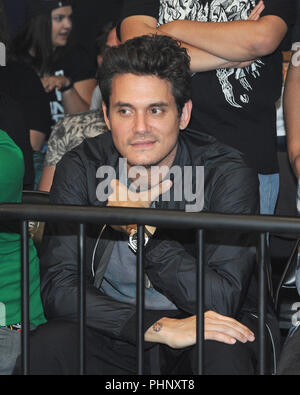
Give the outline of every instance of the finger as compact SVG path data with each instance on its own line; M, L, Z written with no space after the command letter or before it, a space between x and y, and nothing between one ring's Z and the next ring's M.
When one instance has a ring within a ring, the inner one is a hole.
M259 18L261 6L261 2L253 9L248 18L248 20L256 20L258 16Z
M214 330L221 333L231 337L243 343L245 343L249 341L251 342L255 340L254 336L252 333L251 335L249 330L246 331L238 325L230 323L224 323L226 322L218 324L214 323L212 326L213 330ZM208 329L211 329L210 325L208 325Z
M52 84L54 83L49 82L51 83L48 83L45 89L47 92L51 92L55 87L56 86Z
M206 330L205 333L204 338L205 336L205 340L212 340L228 344L235 344L237 340L234 338L230 336L223 333L212 330Z
M125 233L128 235L131 235L131 233L136 232L136 225L132 225L134 224L130 225L110 225L111 228L117 231Z
M232 318L228 317L225 318L227 318L225 321L226 325L228 325L238 331L239 331L250 340L250 339L254 340L254 334L249 328L238 321Z
M127 225L126 227L126 231L130 236L133 232L134 234L137 230L137 225L131 224L129 225Z
M264 8L264 4L263 0L260 0L258 3L253 9L250 14L250 16L256 14L257 14Z
M121 201L127 201L128 197L128 190L126 186L117 179L113 179L110 184L111 190L112 188L112 192L109 196L108 201L111 203L117 203Z
M208 311L205 316L205 323L209 326L207 327L212 327L214 324L219 330L221 327L229 332L233 331L239 336L240 334L241 338L237 340L244 338L252 342L255 338L254 334L249 328L238 321L230 317L224 316L212 311Z
M252 11L249 16L248 20L258 20L260 17L261 12L263 11L265 7L263 1L260 1Z
M173 184L171 180L165 180L151 188L149 191L145 191L140 193L141 198L150 201L154 201L161 195L169 191Z

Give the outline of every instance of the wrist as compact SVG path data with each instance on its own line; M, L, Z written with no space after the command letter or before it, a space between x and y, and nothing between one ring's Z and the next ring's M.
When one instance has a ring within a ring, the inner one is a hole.
M70 78L66 78L66 82L65 84L60 90L62 93L67 91L73 88L73 84L74 85L72 80Z
M145 333L145 341L158 343L167 344L168 334L168 322L169 318L164 317L152 324Z
M137 242L138 234L136 229L133 229L129 235L129 239L128 244L131 250L135 253L137 252ZM146 246L150 239L153 235L155 233L156 227L148 226L150 225L145 225L144 240L144 246Z

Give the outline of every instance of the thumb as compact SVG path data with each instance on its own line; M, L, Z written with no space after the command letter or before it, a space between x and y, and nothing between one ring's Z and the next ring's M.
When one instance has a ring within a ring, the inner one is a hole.
M111 189L112 187L112 192L108 199L111 201L126 201L127 199L127 195L128 191L126 186L121 182L117 179L113 179L110 184Z
M162 195L171 189L173 182L170 180L165 180L160 183L154 186L151 190L151 201L153 201L157 199L160 195Z

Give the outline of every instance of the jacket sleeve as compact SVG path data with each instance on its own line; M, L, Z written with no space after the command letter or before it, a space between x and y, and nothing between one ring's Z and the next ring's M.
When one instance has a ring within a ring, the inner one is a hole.
M205 248L204 252L205 266L204 270L205 310L212 310L227 316L236 317L245 299L255 268L255 239L251 235L228 231L205 231ZM197 262L194 254L187 251L179 240L184 236L183 231L170 231L158 230L153 238L147 243L145 269L154 287L164 294L180 309L191 314L195 314L197 310L196 291L196 284ZM258 207L258 188L257 177L250 169L237 168L226 172L219 177L205 197L209 211L220 213L256 214Z
M79 283L77 241L78 225L74 224L47 224L42 249L41 260L41 290L44 308L47 319L60 318L74 321L78 320L78 287ZM99 331L108 336L130 342L134 344L136 339L136 313L135 306L119 302L105 295L93 285L92 266L92 256L96 240L101 227L87 226L86 243L86 321L88 326ZM66 154L57 167L50 196L51 204L70 205L88 205L88 200L86 193L87 189L85 169L79 157L72 152ZM165 312L155 311L146 311L144 318L144 331L160 318L166 315Z

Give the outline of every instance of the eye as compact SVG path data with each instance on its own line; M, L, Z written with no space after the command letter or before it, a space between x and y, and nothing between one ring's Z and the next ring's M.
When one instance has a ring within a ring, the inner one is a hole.
M63 21L62 20L64 19L64 16L60 15L56 15L52 18L53 20L54 21L59 23Z
M163 113L163 109L160 107L152 107L150 110L152 114L157 115Z
M125 115L125 116L130 114L131 113L130 109L126 108L120 108L118 111L120 115Z

